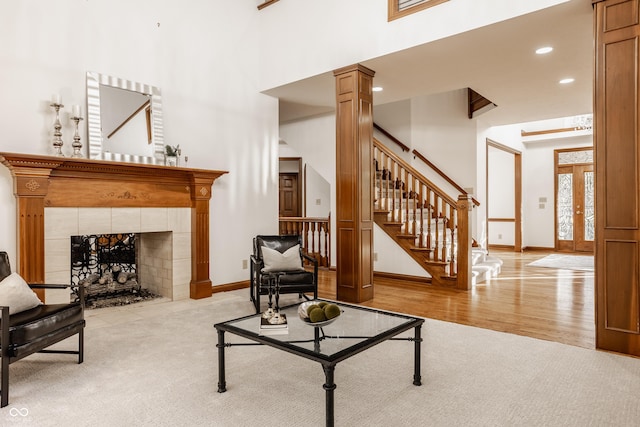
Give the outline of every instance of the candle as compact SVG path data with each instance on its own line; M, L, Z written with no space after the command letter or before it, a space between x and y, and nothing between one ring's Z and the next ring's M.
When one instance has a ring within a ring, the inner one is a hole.
M78 105L72 105L71 112L71 117L81 117L81 113L80 106Z
M53 94L51 98L51 103L54 104L61 104L61 98L60 94Z

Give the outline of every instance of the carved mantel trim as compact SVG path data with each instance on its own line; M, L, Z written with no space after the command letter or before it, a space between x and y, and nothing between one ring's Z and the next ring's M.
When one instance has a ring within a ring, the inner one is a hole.
M212 285L209 274L209 203L213 181L228 171L211 170L94 160L11 153L0 153L0 162L10 170L14 180L14 194L17 200L18 259L18 271L29 283L44 283L45 266L44 259L44 207L190 207L192 212L192 271L190 296L195 299L212 296Z

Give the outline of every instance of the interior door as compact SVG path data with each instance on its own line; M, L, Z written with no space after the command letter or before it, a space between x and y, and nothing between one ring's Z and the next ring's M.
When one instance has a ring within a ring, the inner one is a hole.
M298 189L298 174L292 173L280 173L279 178L279 217L300 217L300 207Z
M594 247L595 230L594 179L593 164L575 164L557 166L556 218L556 246L558 250L565 251L593 253Z

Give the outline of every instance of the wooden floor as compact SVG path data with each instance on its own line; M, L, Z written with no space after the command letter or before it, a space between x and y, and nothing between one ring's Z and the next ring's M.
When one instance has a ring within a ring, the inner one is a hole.
M469 291L444 290L422 284L375 277L374 282L374 299L362 305L435 319L558 342L588 348L595 348L594 299L594 273L581 271L526 266L527 264L550 254L540 251L520 253L493 249L490 254L504 260L501 274L496 278L479 284ZM335 271L323 270L319 276L319 296L331 299L336 298L336 284Z

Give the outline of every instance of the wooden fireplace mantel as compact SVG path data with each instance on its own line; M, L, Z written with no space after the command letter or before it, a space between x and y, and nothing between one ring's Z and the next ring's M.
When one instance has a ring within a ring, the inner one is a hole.
M18 272L29 283L44 283L45 277L44 246L44 207L186 207L191 208L191 224L192 272L190 286L190 297L196 299L212 296L212 285L209 274L209 205L213 182L228 171L222 171L107 161L10 153L0 153L0 161L10 170L13 177L14 193L17 199L17 220Z

